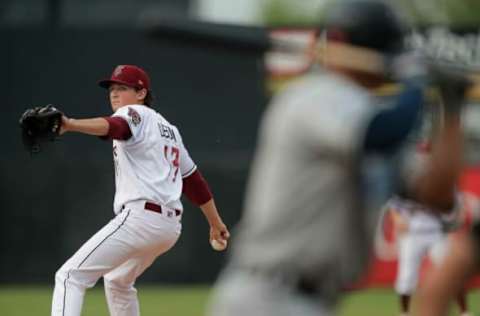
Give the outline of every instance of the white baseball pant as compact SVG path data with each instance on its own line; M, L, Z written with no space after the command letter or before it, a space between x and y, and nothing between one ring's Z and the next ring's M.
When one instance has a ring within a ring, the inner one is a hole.
M395 288L396 292L402 295L408 295L412 294L416 287L418 282L420 266L424 257L432 248L435 244L440 242L446 237L441 231L433 231L432 233L426 232L408 232L400 238L399 243L398 266L397 279L396 277Z
M55 286L52 304L52 316L80 316L86 289L93 287L99 278L103 276L108 308L112 316L136 316L140 314L138 300L134 284L137 277L148 267L152 264L155 258L169 250L178 240L181 230L180 216L166 216L167 212L157 213L144 209L145 200L127 204L124 210L87 241L57 272L55 276Z

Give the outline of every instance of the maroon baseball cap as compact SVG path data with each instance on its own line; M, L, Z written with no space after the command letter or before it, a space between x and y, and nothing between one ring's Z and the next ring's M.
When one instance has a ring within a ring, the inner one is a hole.
M150 91L150 80L148 74L144 70L137 66L133 65L118 65L114 70L110 78L110 79L101 80L97 83L102 87L108 89L111 84L116 83L125 85L131 87L140 89L144 88Z

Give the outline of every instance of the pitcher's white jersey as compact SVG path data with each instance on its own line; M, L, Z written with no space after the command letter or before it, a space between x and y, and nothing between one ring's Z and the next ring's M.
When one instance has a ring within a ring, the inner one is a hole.
M164 117L152 109L142 105L129 105L119 109L112 115L124 118L127 122L130 128L132 136L127 141L113 140L113 153L115 168L116 192L114 202L114 210L117 214L125 203L137 200L147 200L179 210L183 209L180 199L182 192L182 178L190 175L196 170L196 166L189 155L182 141L181 135L176 127L168 122Z

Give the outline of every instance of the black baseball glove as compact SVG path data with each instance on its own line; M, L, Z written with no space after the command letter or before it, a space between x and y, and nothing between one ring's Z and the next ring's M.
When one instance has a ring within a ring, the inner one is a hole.
M63 113L51 105L47 105L47 106L31 108L26 110L22 115L19 121L22 132L22 140L27 150L32 153L36 153L40 152L43 144L49 141L53 141L61 134L59 134L62 121L62 117Z

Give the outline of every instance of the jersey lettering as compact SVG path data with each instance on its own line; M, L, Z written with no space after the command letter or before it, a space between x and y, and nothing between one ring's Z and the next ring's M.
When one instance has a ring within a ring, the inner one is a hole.
M167 139L170 139L176 142L176 139L175 134L172 128L168 126L161 123L158 124L158 125L160 133L161 136Z
M178 174L179 168L180 167L179 160L180 152L178 148L173 146L168 147L170 146L165 145L164 148L164 153L165 157L171 166L169 176L174 169L173 174L172 182L175 182ZM169 151L169 147L170 149L170 154Z

